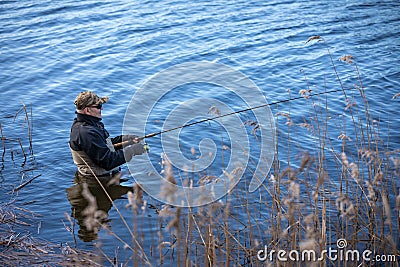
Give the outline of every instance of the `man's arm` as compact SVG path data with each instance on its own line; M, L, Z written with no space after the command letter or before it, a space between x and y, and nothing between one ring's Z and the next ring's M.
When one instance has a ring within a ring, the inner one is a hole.
M97 131L89 130L85 135L81 135L80 145L82 149L89 157L94 163L107 170L110 170L123 164L126 162L124 155L124 150L111 151L107 145L106 140Z

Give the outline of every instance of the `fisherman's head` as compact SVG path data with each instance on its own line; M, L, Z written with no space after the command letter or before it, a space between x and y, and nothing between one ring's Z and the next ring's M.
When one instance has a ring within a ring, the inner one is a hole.
M94 93L90 91L86 91L88 92L81 92L75 99L74 103L76 107L77 112L83 114L90 115L95 117L100 118L102 117L101 113L102 107L102 105L108 101L108 97L107 96L103 97L99 97Z

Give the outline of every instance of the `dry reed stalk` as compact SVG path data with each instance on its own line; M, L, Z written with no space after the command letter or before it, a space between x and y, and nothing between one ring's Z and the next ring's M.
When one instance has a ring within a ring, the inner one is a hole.
M37 178L41 176L41 174L35 176L34 177L22 184L12 190L12 193L16 192L20 190Z
M29 147L30 153L32 157L33 155L33 145L32 138L33 126L32 119L29 119L33 117L32 114L32 106L31 104L30 111L30 117L26 106L22 101L22 108L24 112L25 116L25 120L27 124L28 131Z
M5 159L6 149L5 142L6 138L3 133L3 128L1 122L0 125L0 132L2 145L3 149L2 156L2 169L4 169L4 165Z

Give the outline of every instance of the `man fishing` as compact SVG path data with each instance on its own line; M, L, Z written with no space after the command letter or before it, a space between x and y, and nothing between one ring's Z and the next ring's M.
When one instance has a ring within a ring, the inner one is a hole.
M90 91L85 92L81 92L76 98L74 102L76 109L76 117L71 128L69 145L75 165L78 167L78 173L85 177L93 177L93 175L106 180L111 179L115 174L119 173L121 165L131 160L133 156L145 153L148 149L147 145L141 143L137 136L131 135L120 135L111 139L102 122L102 105L108 101L108 97L100 97ZM124 141L125 146L117 146Z

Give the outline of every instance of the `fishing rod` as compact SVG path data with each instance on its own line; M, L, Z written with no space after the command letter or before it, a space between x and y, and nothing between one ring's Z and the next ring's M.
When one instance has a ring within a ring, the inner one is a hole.
M237 111L232 112L216 116L211 118L207 118L197 121L185 124L165 130L145 135L146 136L136 138L135 141L139 142L144 139L150 138L158 135L176 130L191 126L202 123L215 120L224 117L244 112L264 107L281 103L283 103L309 97L322 95L332 93L338 92L346 90L352 90L350 89L337 89L335 90L327 91L318 93L310 94L306 96L302 95L302 96L277 101L260 105L253 107L251 107ZM131 140L127 140L119 143L114 144L114 148L115 147L123 146L132 142Z

